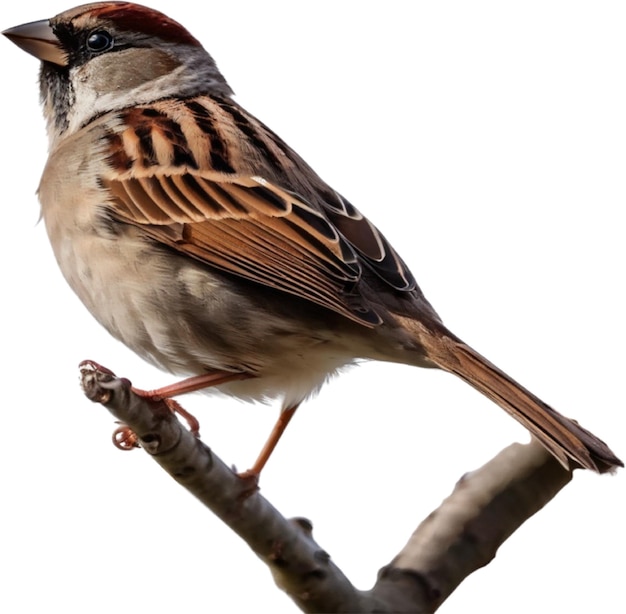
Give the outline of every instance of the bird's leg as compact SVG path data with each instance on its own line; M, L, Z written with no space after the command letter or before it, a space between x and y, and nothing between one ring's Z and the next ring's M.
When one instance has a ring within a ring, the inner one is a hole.
M214 370L200 375L190 377L170 385L160 388L152 390L143 390L132 387L133 392L145 398L156 400L170 399L172 397L194 392L214 386L242 379L247 379L254 376L244 373L234 373Z
M254 478L256 481L262 470L269 459L282 435L286 429L291 419L295 413L299 404L282 411L271 432L260 453L252 467L248 470L238 474L240 478L245 479Z
M131 386L131 390L137 395L152 401L163 401L173 413L178 414L184 418L193 434L199 436L199 421L171 397L197 391L233 381L254 377L254 375L219 371L212 371L204 374L187 378L176 383L161 388L150 390L144 390ZM252 467L246 471L238 474L243 479L257 480L296 411L299 403L282 411L279 416L270 434ZM134 432L126 425L122 425L114 431L112 439L115 446L123 450L130 450L139 446L138 439ZM87 364L92 367L115 375L111 371L90 360L81 362L81 367Z
M180 415L188 424L190 432L198 438L200 425L198 420L181 406L182 405L171 397L186 394L240 379L246 379L253 376L248 374L217 371L213 371L197 376L193 376L167 386L152 390L144 390L133 387L130 389L137 395L152 401L163 401L172 413ZM126 443L122 449L127 449ZM114 434L114 443L116 442Z
M194 436L199 437L199 431L200 425L198 420L175 400L171 398L164 398L160 396L151 396L152 391L145 391L131 387L132 391L139 396L151 401L162 401L173 414L178 414L186 421L190 431ZM140 446L136 435L129 426L123 424L112 433L112 440L115 446L120 449L126 451Z
M226 383L232 381L254 377L250 374L219 371L215 370L204 374L187 378L176 383L161 388L150 390L144 390L131 386L132 392L145 399L156 402L163 401L172 412L181 416L187 423L190 430L195 436L199 436L199 430L200 426L198 420L171 397L189 393ZM113 432L112 439L115 446L122 450L130 450L139 446L138 439L135 433L126 425L122 425ZM80 362L80 367L87 365L91 367L114 375L112 371L90 360Z

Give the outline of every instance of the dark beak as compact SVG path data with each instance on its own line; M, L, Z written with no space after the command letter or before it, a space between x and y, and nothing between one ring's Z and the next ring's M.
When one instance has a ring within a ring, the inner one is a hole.
M63 51L58 39L53 32L52 28L48 20L42 20L17 26L1 32L20 48L41 60L63 66L67 66L67 54Z

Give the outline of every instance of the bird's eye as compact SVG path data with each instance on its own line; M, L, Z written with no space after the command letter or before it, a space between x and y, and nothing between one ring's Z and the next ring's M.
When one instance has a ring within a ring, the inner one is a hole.
M103 30L98 30L91 33L88 37L86 43L89 50L95 52L102 52L107 50L112 47L114 41L112 35Z

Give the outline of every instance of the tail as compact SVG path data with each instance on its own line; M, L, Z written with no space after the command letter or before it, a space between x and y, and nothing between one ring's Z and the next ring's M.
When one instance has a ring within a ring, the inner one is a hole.
M526 428L567 468L572 468L572 461L585 468L601 473L612 472L624 465L604 442L572 420L562 415L550 407L444 328L430 332L424 335L424 328L420 332L420 339L427 352L428 357L440 368L456 375L489 398L506 411Z

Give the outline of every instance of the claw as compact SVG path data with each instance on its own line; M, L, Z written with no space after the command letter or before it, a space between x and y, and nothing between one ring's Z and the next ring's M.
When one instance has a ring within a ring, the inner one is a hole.
M163 402L173 414L178 414L186 421L191 433L198 437L200 426L199 421L193 415L183 408L179 402L173 399L163 397L155 391L146 391L132 387L132 391L139 396L153 402Z
M125 451L129 451L140 446L137 435L126 425L121 425L112 433L112 443L119 449Z
M134 387L125 379L131 387L132 392L148 400L155 402L164 402L171 412L180 416L187 422L190 432L198 438L200 425L197 419L171 397L201 390L229 382L254 377L252 374L215 371L191 377L174 384L153 390L146 391ZM238 475L242 480L249 483L245 497L257 491L260 472L279 438L297 407L292 407L283 412L273 432L252 469ZM112 434L113 444L120 450L129 451L140 446L138 437L128 425L122 424ZM80 362L79 367L81 373L96 372L115 378L114 372L94 361L88 359Z
M239 501L244 501L260 490L259 483L260 474L251 469L250 469L240 473L236 473L237 477L243 481L243 490L238 496Z

